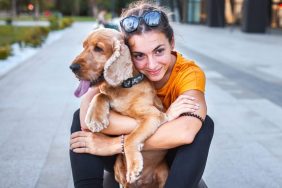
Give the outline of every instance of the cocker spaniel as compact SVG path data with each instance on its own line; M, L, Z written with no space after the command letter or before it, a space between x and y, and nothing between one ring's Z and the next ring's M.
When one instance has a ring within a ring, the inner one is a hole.
M83 94L89 86L94 85L99 87L100 91L92 100L88 109L85 121L88 128L93 132L99 132L104 129L109 125L109 111L113 110L123 115L134 118L139 124L137 128L131 133L125 137L124 144L124 155L118 155L115 165L115 179L125 187L159 188L163 187L168 174L168 168L164 160L165 151L151 151L141 152L145 140L153 134L154 134L160 125L167 121L167 117L163 110L161 102L157 96L154 88L147 78L142 74L136 70L131 59L129 48L125 44L122 34L116 30L103 28L96 30L90 34L83 44L84 50L75 58L70 67L75 74L83 83L76 94L79 95Z

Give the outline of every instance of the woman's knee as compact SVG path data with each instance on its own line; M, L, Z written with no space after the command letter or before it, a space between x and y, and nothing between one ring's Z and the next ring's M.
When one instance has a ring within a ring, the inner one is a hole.
M206 139L210 141L212 140L214 133L214 122L211 118L211 117L207 115L201 129L200 129L199 133L197 137L199 137L203 139Z
M73 115L73 119L71 127L71 133L76 132L81 130L80 119L80 111L79 109L75 111Z

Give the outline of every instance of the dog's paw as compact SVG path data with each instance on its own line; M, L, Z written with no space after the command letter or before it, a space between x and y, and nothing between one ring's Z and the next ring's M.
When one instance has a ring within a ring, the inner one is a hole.
M109 110L98 110L98 109L93 107L89 107L86 114L85 121L86 124L89 130L93 132L99 132L104 129L108 127L109 123Z
M139 144L138 147L138 151L142 152L141 151L143 150L144 144Z
M132 184L133 183L139 179L142 173L143 166L139 165L137 165L136 164L135 169L132 170L127 172L126 178L128 183Z
M89 122L86 122L86 124L89 130L91 130L93 132L99 132L104 129L108 127L109 123L108 119L104 119L102 122L93 120L92 118Z
M127 158L127 166L128 164L127 170L126 179L129 184L133 183L139 179L142 173L143 167L143 161L142 154L140 152L136 152L134 157L133 160L129 160L129 158Z

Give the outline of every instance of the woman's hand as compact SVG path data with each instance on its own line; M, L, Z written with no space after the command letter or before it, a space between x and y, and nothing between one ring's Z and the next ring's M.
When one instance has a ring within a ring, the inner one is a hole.
M183 113L189 112L193 113L197 111L199 108L200 107L198 103L195 102L196 99L193 97L186 95L180 95L170 106L166 112L169 121L173 120L177 118Z
M73 152L80 153L86 153L101 156L109 156L121 153L121 138L119 137L110 137L105 135L101 133L95 133L84 131L79 131L72 134L71 135L70 144L70 148Z

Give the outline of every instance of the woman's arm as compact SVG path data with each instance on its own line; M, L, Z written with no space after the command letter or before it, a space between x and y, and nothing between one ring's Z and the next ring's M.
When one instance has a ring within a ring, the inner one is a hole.
M137 125L136 121L132 118L126 117L128 116L123 116L111 110L109 118L110 124L107 128L101 131L103 133L109 135L115 135L128 134L133 130L134 130ZM80 106L80 117L81 127L83 131L88 130L88 129L85 123L85 117L90 103L94 96L100 92L98 87L92 87L83 95Z
M163 125L157 130L155 134L145 141L143 150L149 150L168 149L176 147L182 145L187 144L191 144L200 129L203 123L198 119L194 117L188 116L182 116ZM203 92L196 90L189 90L182 95L186 95L194 97L196 101L195 102L200 105L199 109L193 112L204 119L207 113L207 109L204 94Z
M124 134L125 135L130 133L137 127L137 123L134 119L127 116L124 116L116 112L112 111L110 111L109 122L110 122L109 126L105 129L104 128L101 132L108 135L120 135Z
M171 121L164 124L159 128L153 136L146 140L143 150L155 150L168 149L182 145L192 143L196 135L202 126L202 122L197 118L188 116L184 116ZM72 135L71 140L71 147L75 152L82 153L88 153L97 154L94 146L98 139L99 135L90 134L81 132L76 134ZM111 117L111 122L116 122L116 124L111 124L104 133L108 131L115 135L115 131L119 132L121 127L123 128L121 132L122 134L131 132L136 126L136 122L131 118L116 114ZM193 96L196 100L195 102L199 104L200 108L194 112L196 114L204 118L205 118L207 112L204 94L197 90L191 90L184 93L186 95ZM108 149L112 151L107 151L107 153L114 155L120 152L120 137L109 137L104 141L109 143L112 147ZM124 120L123 122L119 121L115 118L121 118ZM129 125L124 129L123 124ZM87 146L84 150L83 142Z
M183 116L168 122L164 124L148 139L145 142L143 150L151 150L168 149L176 147L181 145L188 144L192 143L196 135L202 126L202 122L198 119L194 117L188 116ZM113 124L110 125L108 131L112 133L114 132L119 133L118 135L123 134L127 134L134 130L137 125L136 121L131 118L117 114L110 114L115 116L112 116L110 120ZM196 90L191 90L186 92L182 94L184 95L195 98L194 104L199 104L199 109L195 110L194 114L198 115L204 119L207 113L207 109L204 94L203 92ZM177 107L178 106L174 105L177 106L171 111L176 111ZM104 133L107 132L106 128ZM186 100L181 100L184 102ZM120 123L123 122L123 124Z
M81 129L84 130L88 130L88 129L85 123L85 118L87 111L88 108L91 101L96 94L99 93L99 88L97 87L92 87L90 88L89 88L87 92L83 95L80 106L80 119Z

